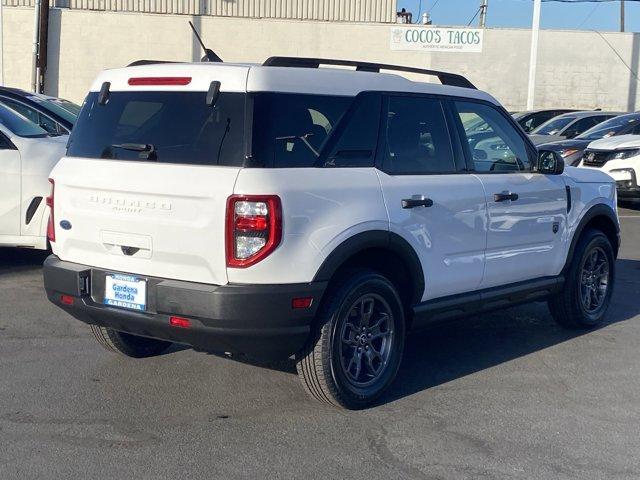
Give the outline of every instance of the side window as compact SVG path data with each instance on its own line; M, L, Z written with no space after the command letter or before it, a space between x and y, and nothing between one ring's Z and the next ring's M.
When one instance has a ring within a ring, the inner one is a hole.
M255 162L259 165L279 168L312 167L318 159L325 141L329 136L353 100L353 97L273 93L257 93L255 97L254 106L253 145L252 149Z
M374 158L378 139L378 133L380 120L381 98L379 94L363 94L357 98L352 111L348 112L345 116L346 125L340 134L339 138L327 158L325 165L335 167L373 167L375 162Z
M392 96L387 99L386 117L382 133L383 138L382 165L384 172L391 174L421 174L448 173L456 170L450 138L441 101L425 97L405 96Z
M476 172L499 172L504 173L531 170L531 163L526 142L508 120L496 109L485 104L472 102L455 102L455 106L462 123L469 149L468 153L473 159ZM481 118L489 125L488 129L480 133L464 128L465 124L469 122L471 118Z
M11 150L15 148L8 138L6 138L4 134L0 133L0 150Z
M39 125L49 133L55 135L61 133L58 125L55 121L50 118L40 114L39 117Z

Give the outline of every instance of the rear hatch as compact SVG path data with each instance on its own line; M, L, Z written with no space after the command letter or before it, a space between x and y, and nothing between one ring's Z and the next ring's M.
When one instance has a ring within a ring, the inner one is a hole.
M227 66L168 65L130 68L105 72L93 86L72 133L67 154L53 171L55 241L52 249L61 259L113 271L211 284L227 283L224 233L226 201L233 192L235 181L244 160L244 134L246 67ZM212 81L220 81L220 91L214 105L207 105L207 91Z

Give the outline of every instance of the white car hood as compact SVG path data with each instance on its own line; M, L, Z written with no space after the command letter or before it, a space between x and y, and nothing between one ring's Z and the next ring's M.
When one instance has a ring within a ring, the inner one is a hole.
M593 168L574 167L568 166L564 169L564 174L576 183L595 183L610 184L615 182L613 178L608 174L601 170Z
M587 148L595 150L614 150L619 149L640 148L640 135L629 135L614 136L594 141L589 144Z
M65 154L68 135L63 136L36 138L26 138L14 136L11 139L18 149L23 161L23 170L38 175L48 175L56 164Z

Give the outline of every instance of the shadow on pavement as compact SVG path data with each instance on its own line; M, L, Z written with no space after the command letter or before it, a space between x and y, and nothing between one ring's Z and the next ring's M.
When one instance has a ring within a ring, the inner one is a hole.
M536 303L477 317L473 317L433 327L427 330L410 334L406 345L404 358L397 378L390 390L378 403L384 404L535 352L592 332L595 330L567 330L555 324L545 303ZM617 281L606 322L601 328L631 319L640 314L640 305L636 300L640 292L640 261L623 259L616 261Z
M0 248L0 275L20 270L21 271L41 268L44 261L49 254L48 251L27 249L9 248Z

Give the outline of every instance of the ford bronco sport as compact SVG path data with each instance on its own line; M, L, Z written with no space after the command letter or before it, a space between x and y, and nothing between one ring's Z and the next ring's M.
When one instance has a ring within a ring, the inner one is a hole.
M274 57L262 65L151 63L102 72L93 85L71 136L67 153L52 172L50 239L53 252L44 265L44 283L50 301L89 325L102 346L131 357L158 355L175 341L202 350L261 359L295 358L304 389L318 400L348 408L362 408L377 399L393 381L401 361L406 332L437 321L530 301L547 300L554 319L568 327L590 328L601 323L611 299L619 240L615 182L608 175L594 170L566 168L557 153L536 150L526 135L496 100L456 74L347 61ZM393 70L436 76L443 85L408 80ZM356 66L356 71L325 66ZM479 122L487 125L480 132L473 129Z

